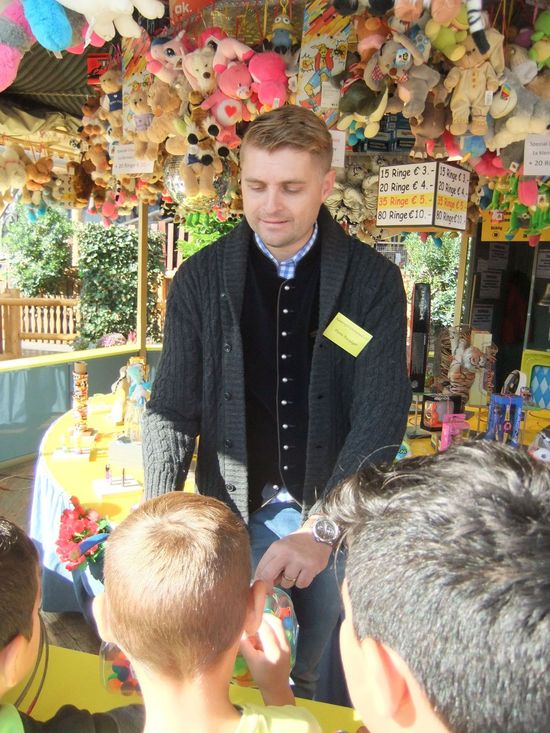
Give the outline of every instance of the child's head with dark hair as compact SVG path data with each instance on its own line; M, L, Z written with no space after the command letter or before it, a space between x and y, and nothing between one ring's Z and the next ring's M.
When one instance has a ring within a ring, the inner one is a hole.
M37 552L32 542L22 529L5 518L0 517L0 697L26 675L36 658L40 636L40 625L38 611L40 599L39 563Z
M550 727L550 695L550 470L521 450L481 441L454 447L445 453L400 462L387 472L363 471L342 484L327 501L324 510L344 527L348 552L344 596L347 617L342 629L342 650L351 696L372 733L418 732L487 733L545 733Z

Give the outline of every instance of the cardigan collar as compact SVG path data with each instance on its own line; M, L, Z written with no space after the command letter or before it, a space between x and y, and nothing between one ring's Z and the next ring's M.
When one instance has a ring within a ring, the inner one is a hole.
M348 265L350 240L341 227L332 217L323 204L318 215L319 237L321 248L320 306L319 319L319 332L323 332L333 316L338 296L342 287ZM253 232L245 218L227 237L224 248L223 271L225 290L235 322L240 322L249 245Z

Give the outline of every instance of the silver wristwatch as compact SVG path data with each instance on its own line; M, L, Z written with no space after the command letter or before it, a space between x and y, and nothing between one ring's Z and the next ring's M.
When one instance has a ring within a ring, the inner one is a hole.
M313 524L311 528L314 539L319 542L329 545L333 547L341 534L339 526L332 520L327 517L319 517Z

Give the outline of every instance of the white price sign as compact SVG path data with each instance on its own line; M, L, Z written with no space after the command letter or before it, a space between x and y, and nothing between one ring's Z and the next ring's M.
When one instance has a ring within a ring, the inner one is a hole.
M117 144L114 149L113 164L113 173L115 176L124 174L129 175L139 175L153 172L154 161L145 159L141 159L135 158L134 144Z
M379 172L378 201L376 224L381 227L396 227L400 226L405 229L409 226L423 226L431 225L433 217L437 162L382 167Z
M528 135L525 140L524 153L524 175L541 176L550 175L550 135Z

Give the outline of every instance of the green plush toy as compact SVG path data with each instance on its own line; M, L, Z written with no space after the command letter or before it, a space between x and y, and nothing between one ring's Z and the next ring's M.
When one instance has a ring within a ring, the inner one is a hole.
M468 20L467 9L465 4L461 4L459 12L452 20L444 24L436 22L433 18L428 21L424 30L433 47L441 52L449 59L454 62L460 60L464 55L466 49L462 42L467 38Z
M545 67L550 68L550 10L546 10L539 15L535 23L535 32L531 37L533 44L529 52L529 56L537 63L539 70Z

